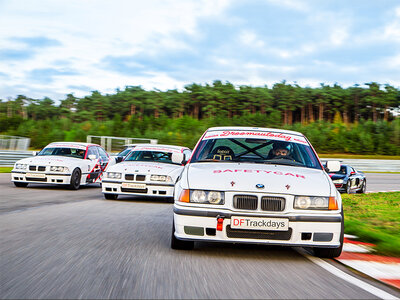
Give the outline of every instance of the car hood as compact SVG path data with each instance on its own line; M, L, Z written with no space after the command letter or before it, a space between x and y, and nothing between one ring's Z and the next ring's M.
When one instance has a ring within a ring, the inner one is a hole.
M70 157L58 156L33 156L35 157L30 157L19 160L17 163L33 165L38 165L45 166L49 165L58 166L65 166L74 165L78 162L84 162L84 160L82 159Z
M178 171L183 169L183 166L179 165L169 164L165 163L143 162L124 161L114 165L110 167L107 171L111 172L132 173L148 174L163 175L171 175Z
M234 191L280 193L286 194L303 195L330 196L331 190L331 184L329 178L325 172L321 170L298 167L279 165L272 165L241 163L217 163L193 163L188 165L187 175L189 188L194 189ZM264 188L256 188L258 184L264 185Z

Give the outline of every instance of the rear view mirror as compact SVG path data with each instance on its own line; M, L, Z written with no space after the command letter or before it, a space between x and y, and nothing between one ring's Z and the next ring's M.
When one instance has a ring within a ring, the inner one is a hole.
M184 154L182 153L172 153L172 155L171 159L173 163L178 164L182 164L184 161Z
M96 155L92 154L87 157L91 160L95 160L97 158Z
M326 166L327 172L336 172L340 171L341 166L340 161L327 161Z

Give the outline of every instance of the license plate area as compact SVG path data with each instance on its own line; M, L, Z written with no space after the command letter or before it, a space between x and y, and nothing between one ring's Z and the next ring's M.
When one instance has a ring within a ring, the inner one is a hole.
M140 189L145 190L146 188L146 184L132 183L128 183L124 182L123 184L122 182L122 188L136 189Z
M45 178L46 176L45 174L37 173L26 173L26 175L25 176L29 178Z
M286 218L262 218L258 217L238 216L232 216L230 225L232 229L260 230L277 231L288 231L289 227L289 220Z

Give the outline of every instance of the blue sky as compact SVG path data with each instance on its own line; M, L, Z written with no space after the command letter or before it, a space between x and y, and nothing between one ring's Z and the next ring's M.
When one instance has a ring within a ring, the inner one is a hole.
M331 84L337 83L345 87L374 81L400 88L400 0L394 0L178 0L114 1L104 0L0 0L0 99L14 98L20 94L35 98L49 97L55 100L64 99L66 94L71 93L79 97L87 95L95 89L103 93L114 93L117 88L122 89L128 85L140 85L147 89L180 89L193 82L205 84L216 80L229 81L235 85L270 86L283 80L303 86L317 87L320 83Z

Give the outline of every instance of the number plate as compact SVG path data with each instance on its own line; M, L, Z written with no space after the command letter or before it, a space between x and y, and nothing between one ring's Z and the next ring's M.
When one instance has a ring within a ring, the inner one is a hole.
M238 216L231 216L231 229L239 229L262 230L267 230L284 231L288 231L289 220L285 218L260 218L256 217Z
M122 187L124 188L141 189L146 189L146 184L130 183L124 183L126 182L122 183Z
M31 178L45 178L46 176L45 174L37 173L26 173L26 175L24 176Z

